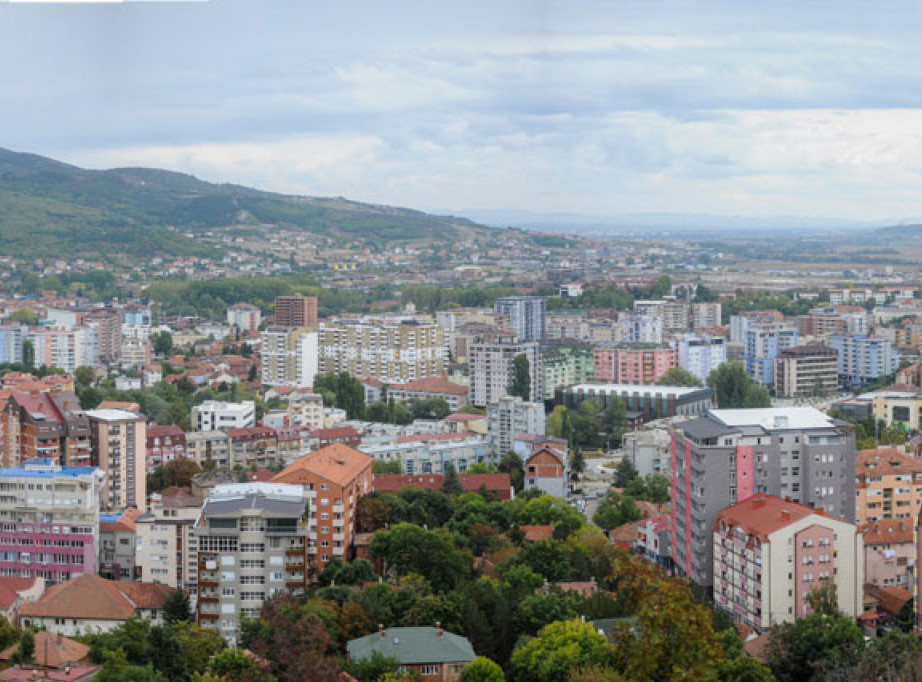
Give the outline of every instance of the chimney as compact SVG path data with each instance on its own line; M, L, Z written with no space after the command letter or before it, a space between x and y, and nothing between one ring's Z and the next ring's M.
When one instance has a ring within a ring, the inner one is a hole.
M436 627L438 634L439 638L443 636L443 632L440 621L436 621Z
M781 511L781 515L782 519L787 520L789 520L791 516L789 511L785 509Z
M381 639L385 637L385 632L383 624L379 624L378 627Z

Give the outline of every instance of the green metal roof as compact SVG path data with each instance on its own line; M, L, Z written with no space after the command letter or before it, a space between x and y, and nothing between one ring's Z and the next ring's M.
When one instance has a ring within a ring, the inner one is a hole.
M347 642L347 649L350 660L360 661L371 657L375 651L387 657L394 658L402 664L469 662L476 657L468 638L444 631L440 637L435 627L396 627L384 629L384 637L378 632Z

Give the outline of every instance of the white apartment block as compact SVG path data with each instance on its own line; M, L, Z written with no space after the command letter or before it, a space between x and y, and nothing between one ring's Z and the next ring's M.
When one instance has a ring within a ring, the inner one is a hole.
M619 341L627 343L662 343L664 332L664 321L661 316L650 314L632 313L621 313L618 322Z
M319 341L318 332L305 328L293 328L271 327L261 333L261 347L262 385L267 386L290 386L300 388L308 388L312 386L315 378L319 371Z
M191 408L191 426L198 431L210 431L231 428L248 428L255 425L255 404L252 400L235 403L208 400Z
M256 306L245 303L238 303L227 308L226 315L227 323L238 331L244 333L257 330L261 322L261 310Z
M714 329L721 326L722 322L722 307L720 302L704 302L700 303L691 303L692 328L696 330L703 329Z
M194 525L201 512L202 501L189 495L178 497L167 497L152 502L149 510L135 519L136 546L135 553L136 580L146 582L159 582L175 588L187 590L190 594L195 595L197 586L197 540L192 531Z
M498 461L507 452L513 449L513 442L517 436L524 434L535 436L545 436L546 419L544 405L540 402L525 402L519 397L506 396L488 406L488 434L494 459Z
M480 408L496 402L507 395L513 376L513 363L516 356L524 354L529 361L530 379L530 401L540 401L542 396L539 343L535 342L520 342L509 339L499 341L481 342L471 345L469 352L470 402Z
M705 385L709 374L727 361L727 342L725 338L701 334L685 334L676 342L678 366L696 376Z

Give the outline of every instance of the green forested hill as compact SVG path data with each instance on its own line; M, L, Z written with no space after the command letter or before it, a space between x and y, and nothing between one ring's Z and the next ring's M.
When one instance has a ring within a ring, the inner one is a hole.
M315 198L287 196L234 185L209 183L185 174L153 169L127 168L100 171L86 170L42 157L0 149L0 252L37 256L89 255L111 251L134 254L203 255L211 248L182 234L227 226L272 224L342 239L356 239L373 243L399 240L427 240L450 241L490 230L463 219L434 216L412 210L357 203L338 198Z

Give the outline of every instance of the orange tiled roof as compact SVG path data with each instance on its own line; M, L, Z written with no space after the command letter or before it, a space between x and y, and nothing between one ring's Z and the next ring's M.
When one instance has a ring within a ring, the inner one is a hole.
M60 668L83 660L89 655L90 647L58 634L50 633L44 630L38 630L34 635L35 647L33 656L35 664L53 668ZM0 653L0 660L11 660L19 645L17 643Z
M310 473L340 485L346 485L352 481L364 471L372 467L373 458L353 448L341 443L335 443L305 455L298 459L272 478L272 482L295 483L302 482L305 474Z
M393 385L389 387L388 391L395 391L416 392L432 394L466 395L470 392L467 387L451 382L444 378L435 376L424 378L400 385Z
M724 522L732 526L737 527L764 540L771 533L793 522L811 515L827 516L822 510L818 510L772 495L758 493L743 501L722 510L718 514L717 523Z
M34 577L0 577L0 608L5 609L9 609L15 603L18 598L19 593L32 588L35 584L38 578Z
M126 620L135 615L136 608L161 608L166 598L174 590L166 585L147 583L113 582L91 574L86 574L49 588L40 600L23 604L21 616L108 620Z
M864 545L892 544L913 543L913 524L907 519L885 519L866 523L860 529L864 539Z
M914 458L895 448L881 448L877 449L859 451L856 455L856 471L858 478L857 487L862 488L866 487L864 476L872 475L879 476L922 473L922 459Z
M523 525L519 529L524 532L524 539L529 542L549 541L553 539L553 531L554 529L552 525Z

